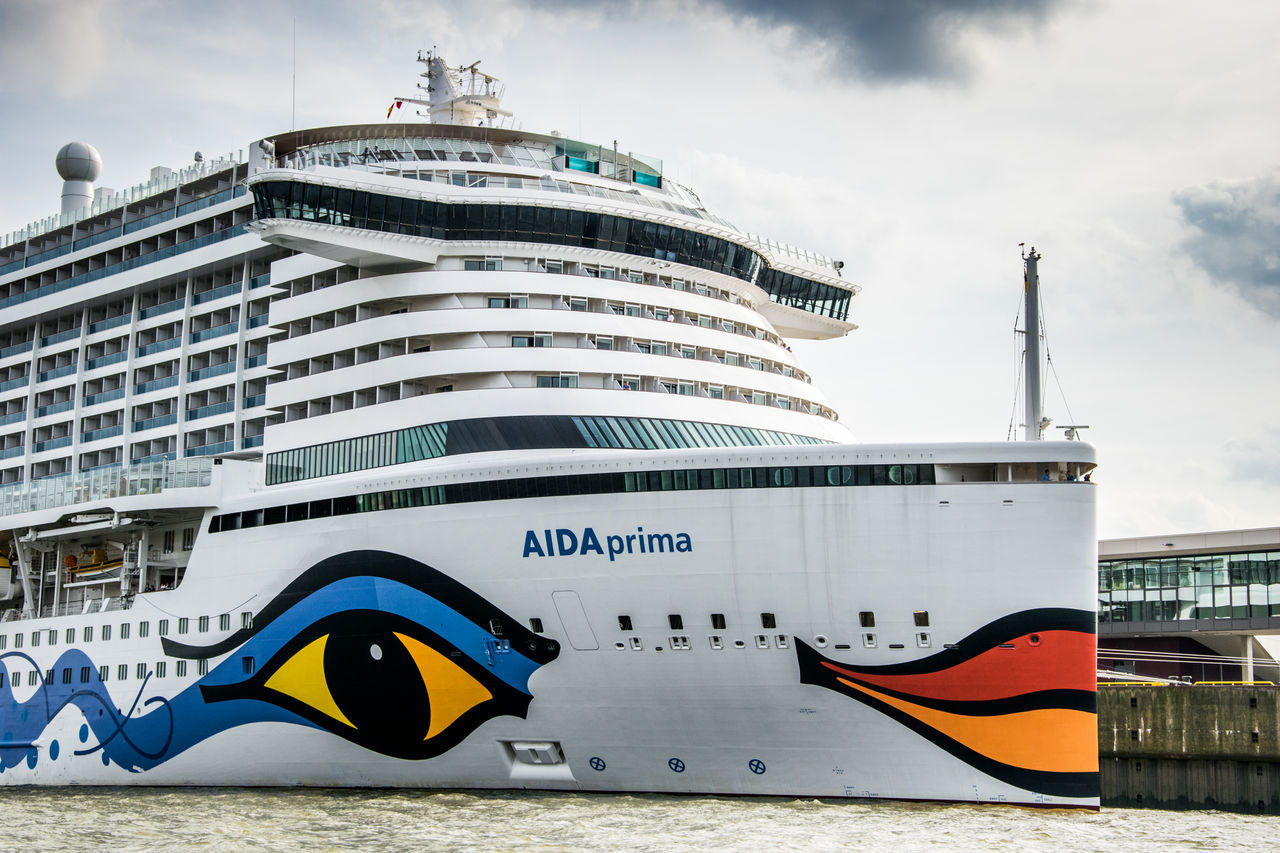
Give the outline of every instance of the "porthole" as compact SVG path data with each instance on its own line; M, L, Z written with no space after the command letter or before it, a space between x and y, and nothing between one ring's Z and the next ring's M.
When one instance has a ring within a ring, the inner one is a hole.
M828 645L829 641L828 637L822 634L814 636L814 644L820 648L824 648Z

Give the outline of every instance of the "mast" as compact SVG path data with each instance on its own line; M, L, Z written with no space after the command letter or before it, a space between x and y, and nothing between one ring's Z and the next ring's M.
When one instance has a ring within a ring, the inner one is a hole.
M1040 257L1032 246L1029 253L1023 256L1024 261L1025 327L1024 393L1025 397L1025 439L1031 441L1041 440L1042 436L1040 353L1039 290L1037 263Z

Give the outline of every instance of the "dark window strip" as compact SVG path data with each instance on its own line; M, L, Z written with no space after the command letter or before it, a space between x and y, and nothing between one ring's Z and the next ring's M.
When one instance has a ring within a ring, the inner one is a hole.
M459 420L414 427L267 454L267 484L273 485L453 455L502 450L647 447L634 435L652 433L652 443L659 449L727 446L715 438L716 432L697 433L693 422L661 419L537 415ZM747 427L735 427L741 446L821 444L826 441L812 437ZM667 434L653 430L642 433L640 420L665 428Z
M452 203L390 196L343 188L322 190L318 185L291 181L266 181L253 184L256 214L259 219L285 218L444 240L510 241L586 247L675 262L725 274L759 285L775 302L843 321L847 319L851 291L770 268L759 254L734 242L695 231L605 213L574 211L542 206Z
M935 485L933 464L903 464L899 465L869 465L769 466L738 468L669 469L520 478L453 483L330 498L214 516L208 529L212 533L365 512L502 500L658 491L770 488L817 488L874 485Z

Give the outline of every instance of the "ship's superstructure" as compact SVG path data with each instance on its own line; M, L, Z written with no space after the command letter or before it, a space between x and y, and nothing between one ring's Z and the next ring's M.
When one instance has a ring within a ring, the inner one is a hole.
M1080 750L1093 734L1092 449L1084 444L857 446L785 342L846 335L853 286L840 263L747 234L712 213L652 157L506 127L497 78L426 55L421 95L392 102L425 106L431 123L383 123L298 130L255 142L246 154L197 163L31 226L0 245L0 509L12 565L0 588L1 782L474 785L975 799L1096 805L1096 751ZM93 148L67 146L69 193L92 196Z

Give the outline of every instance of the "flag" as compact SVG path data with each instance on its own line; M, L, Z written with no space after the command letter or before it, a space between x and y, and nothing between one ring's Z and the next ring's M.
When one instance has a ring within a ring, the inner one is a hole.
M388 110L387 118L390 118L393 110L402 107L402 100L395 100Z

